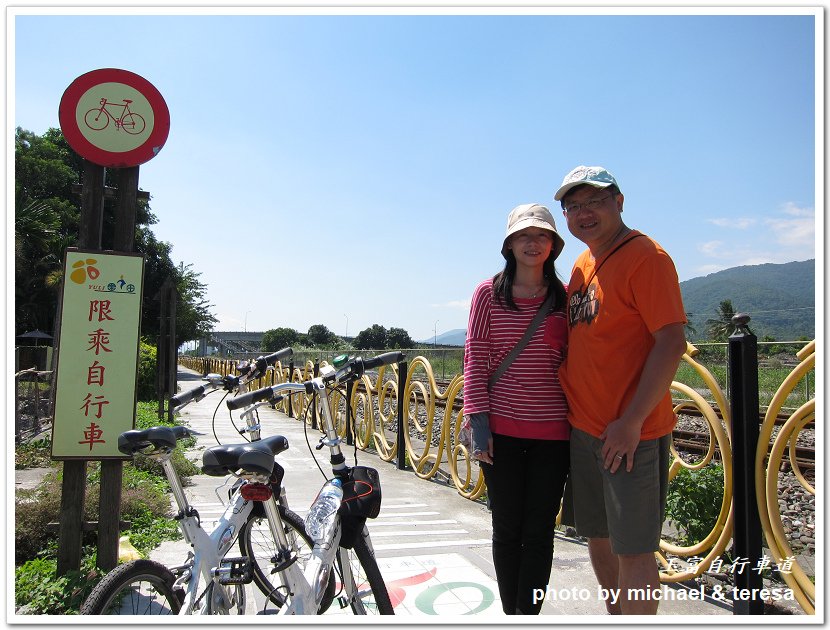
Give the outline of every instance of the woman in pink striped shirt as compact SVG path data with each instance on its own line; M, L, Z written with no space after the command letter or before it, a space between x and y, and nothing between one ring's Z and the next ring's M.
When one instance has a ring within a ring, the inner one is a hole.
M501 251L507 263L502 271L476 287L472 299L464 357L464 412L470 419L473 437L473 457L479 460L486 480L493 525L493 555L502 606L506 614L539 614L543 601L533 602L533 590L547 588L551 570L555 522L569 468L567 405L557 374L567 348L566 289L556 275L554 262L564 245L549 209L537 204L523 204L513 209L508 218L507 230ZM491 388L487 381L522 336L549 294L553 296L549 312L526 346Z

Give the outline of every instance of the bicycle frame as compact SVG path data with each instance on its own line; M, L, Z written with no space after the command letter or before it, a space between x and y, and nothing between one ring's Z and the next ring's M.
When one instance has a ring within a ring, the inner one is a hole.
M215 527L209 532L202 527L198 513L190 504L185 494L180 480L171 462L170 454L149 455L159 460L167 477L179 511L176 517L185 540L192 548L185 563L170 569L177 575L175 587L184 589L185 595L179 615L206 614L213 611L226 612L235 604L239 607L243 603L228 593L228 588L218 581L230 571L222 568L222 560L236 539L236 534L246 523L254 504L242 498L239 492L235 492ZM201 580L208 584L213 583L209 590L210 601L199 601Z

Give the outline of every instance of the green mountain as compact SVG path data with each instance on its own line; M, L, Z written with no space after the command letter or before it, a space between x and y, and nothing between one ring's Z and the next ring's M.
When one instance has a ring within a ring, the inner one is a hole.
M706 320L716 318L720 301L730 299L735 311L748 313L751 318L749 329L761 340L766 334L778 341L790 341L805 337L813 339L815 335L815 259L781 264L768 264L744 266L727 269L702 277L694 278L680 283L685 308L692 326L696 329L696 333L691 335L693 340L706 341Z

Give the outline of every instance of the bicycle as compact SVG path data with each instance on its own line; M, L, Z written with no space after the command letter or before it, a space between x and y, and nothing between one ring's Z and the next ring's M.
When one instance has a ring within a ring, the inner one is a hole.
M210 535L200 527L197 513L188 503L169 458L176 441L169 436L170 427L158 427L140 432L124 433L125 453L145 452L161 461L179 508L180 527L194 549L182 566L170 569L150 560L138 560L117 567L93 590L81 609L82 614L226 614L235 606L240 614L244 609L244 591L240 585L254 582L276 608L262 612L284 614L323 614L339 592L340 608L350 607L355 614L394 614L383 579L377 566L364 520L369 516L376 516L380 505L380 488L376 471L364 467L346 468L327 403L325 384L335 380L342 383L359 378L366 369L403 360L401 353L388 353L367 361L352 359L336 374L330 366L321 377L303 383L287 383L241 395L227 402L231 410L245 407L246 424L255 439L248 443L210 447L203 456L203 472L217 476L233 475L240 478L229 492L230 503ZM289 446L281 435L259 440L258 425L252 418L257 406L278 401L274 390L321 391L321 411L329 431L321 443L331 446L333 470L350 481L352 493L343 503L351 502L352 514L342 516L330 539L315 546L300 517L288 508L282 481L284 471L274 457ZM269 358L273 364L276 354L259 358L241 383L239 377L208 375L208 387L238 390L266 369ZM206 395L206 385L174 397L181 407ZM242 558L223 558L233 544L236 530ZM373 484L374 491L358 497L353 488L360 484ZM187 430L177 426L175 437L183 437ZM335 450L342 462L335 468ZM272 576L277 575L283 584L274 584ZM235 585L233 596L224 587ZM335 585L334 573L340 577L339 585Z
M146 121L141 115L130 111L129 105L134 101L127 99L123 99L123 104L110 103L106 98L100 98L100 107L92 108L85 114L84 119L86 126L95 131L101 131L108 127L111 120L115 123L116 130L122 129L127 133L131 135L137 135L143 132L146 127ZM121 107L120 116L116 116L109 111L108 107Z
M349 605L355 614L394 614L389 595L376 561L372 544L365 522L379 513L381 499L380 480L376 470L362 466L349 467L340 448L341 439L337 434L327 390L361 379L365 370L401 362L405 356L399 352L389 352L367 360L342 355L334 359L333 365L322 364L319 376L301 383L286 382L243 394L227 401L227 406L231 411L245 407L249 411L255 404L276 404L287 394L303 392L317 399L323 431L317 449L328 445L333 476L342 481L344 496L333 525L324 538L314 541L311 555L303 565L282 563L284 552L265 527L250 520L240 535L240 546L251 563L255 581L261 590L271 595L278 593L284 595L285 603L274 612L278 614L314 614L322 604L329 605L331 568L338 574L339 581L337 586L341 609Z
M275 436L250 444L220 445L207 450L203 456L204 472L214 476L234 475L240 481L230 490L228 504L213 529L209 532L202 526L198 512L189 502L171 460L177 441L191 435L187 427L163 427L126 431L119 438L118 447L121 452L133 456L140 453L160 463L169 483L178 511L175 517L186 541L192 548L183 564L170 568L152 560L138 559L116 567L94 588L81 607L80 614L229 614L235 610L239 615L245 611L245 585L252 582L251 562L245 557L230 558L226 556L249 520L262 509L263 487L280 487L284 470L275 461L276 455L288 448L288 440L282 436ZM292 353L289 348L265 357L259 357L254 367L245 369L244 378L208 375L206 384L172 398L170 403L178 410L220 388L238 391L270 365ZM275 504L282 529L271 532L293 559L309 554L313 542L306 534L300 518L285 506ZM233 465L233 458L245 460L231 470L224 465L216 467L217 460Z

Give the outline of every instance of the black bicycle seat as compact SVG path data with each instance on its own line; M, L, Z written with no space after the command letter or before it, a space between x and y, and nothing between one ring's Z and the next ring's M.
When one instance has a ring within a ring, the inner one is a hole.
M176 446L176 441L190 435L188 428L181 426L158 426L142 430L130 430L121 434L118 439L118 448L120 452L130 455L134 454L152 446L159 450L172 451Z
M210 447L204 452L202 469L203 473L212 476L224 476L234 473L238 470L269 476L272 474L275 462L275 456L289 448L288 440L284 436L276 435L258 441Z

